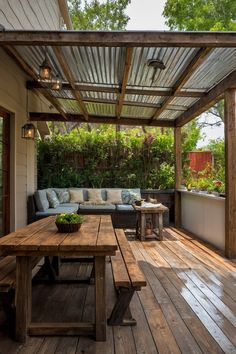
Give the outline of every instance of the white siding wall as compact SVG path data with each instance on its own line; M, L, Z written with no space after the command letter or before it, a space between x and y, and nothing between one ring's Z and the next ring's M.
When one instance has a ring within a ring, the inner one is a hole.
M57 30L61 28L62 20L57 0L0 0L0 23L7 29L23 29L28 30L32 29L39 30Z
M11 112L11 140L10 144L11 148L11 216L11 230L26 224L26 201L28 191L32 191L35 187L33 183L34 169L29 167L35 165L34 141L27 141L21 138L21 126L25 123L27 118L26 107L26 93L25 84L26 78L22 72L4 52L1 48L0 50L0 78L0 105L7 110Z

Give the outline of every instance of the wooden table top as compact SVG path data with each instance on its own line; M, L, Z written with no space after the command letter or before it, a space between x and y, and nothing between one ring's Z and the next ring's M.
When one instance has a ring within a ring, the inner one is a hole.
M145 204L144 202L144 205L138 206L134 204L133 206L136 211L139 211L145 213L161 213L167 211L168 211L168 207L167 207L162 204L158 205L160 206L155 206L155 204L152 205L154 206L147 207L149 206L144 206Z
M7 255L64 255L68 254L73 255L78 255L82 254L91 255L114 255L118 247L110 215L87 215L79 231L72 233L59 233L55 224L55 216L51 216L40 220L15 231L0 239L0 254Z

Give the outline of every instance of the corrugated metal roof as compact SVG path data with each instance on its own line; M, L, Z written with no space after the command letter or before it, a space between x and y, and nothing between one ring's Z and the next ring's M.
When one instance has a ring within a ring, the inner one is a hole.
M35 73L34 78L38 75L38 71L47 53L54 77L57 73L63 81L63 88L60 92L50 91L53 98L52 104L56 103L57 109L68 113L79 114L78 119L89 119L89 115L103 117L105 122L105 117L127 118L149 120L149 123L166 120L173 121L185 113L208 92L223 80L228 80L228 75L236 70L236 43L229 48L220 47L216 48L212 47L209 53L206 47L192 47L176 45L168 46L168 42L160 47L151 45L150 47L145 43L127 48L126 43L122 46L117 44L112 46L104 44L97 47L91 39L91 46L78 45L73 42L64 46L57 46L57 50L47 42L45 47L41 45L37 45L32 41L29 46L13 44L16 60ZM155 69L147 65L148 59L159 59L165 64L165 70ZM96 38L96 32L93 32L91 38ZM122 37L123 32L115 34ZM166 37L164 31L161 38ZM51 32L49 37L55 34ZM31 84L37 86L35 82ZM87 36L86 32L82 35Z

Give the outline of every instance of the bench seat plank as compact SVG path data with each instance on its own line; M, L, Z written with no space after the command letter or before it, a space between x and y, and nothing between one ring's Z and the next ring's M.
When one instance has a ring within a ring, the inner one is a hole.
M129 288L131 286L129 277L121 254L119 250L118 250L116 254L116 256L112 257L111 258L112 267L115 286L117 289L121 287L125 287Z
M122 229L116 229L116 235L119 246L122 253L122 258L123 256L125 267L126 265L127 270L131 283L133 287L142 288L140 287L146 286L146 281L142 272L139 267L135 258L133 254L130 246Z

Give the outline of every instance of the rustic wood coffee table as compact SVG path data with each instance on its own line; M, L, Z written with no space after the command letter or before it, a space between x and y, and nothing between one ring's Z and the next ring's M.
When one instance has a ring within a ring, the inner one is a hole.
M163 240L163 213L169 210L168 209L167 207L161 204L157 204L149 205L152 203L143 203L143 205L141 206L133 205L133 206L137 213L136 235L142 241L146 240L146 235L147 217L148 215L151 220L152 225L154 226L153 228L154 236L159 236L159 240ZM158 233L157 231L154 227L157 226L158 224Z

